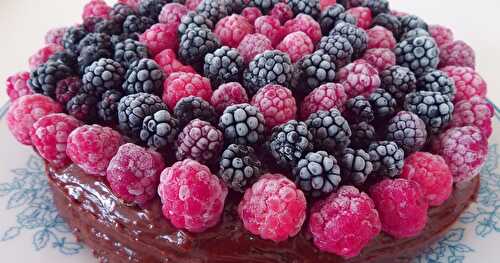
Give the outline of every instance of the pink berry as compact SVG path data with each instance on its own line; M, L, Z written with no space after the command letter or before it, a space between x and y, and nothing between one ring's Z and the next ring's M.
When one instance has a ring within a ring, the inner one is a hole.
M80 92L82 85L82 81L80 77L70 77L65 79L58 81L56 85L55 94L57 102L61 103L61 105L66 105L68 101L72 99L74 97Z
M319 201L315 203L312 209L309 221L309 230L313 237L314 244L322 251L324 251L348 258L358 255L365 246L375 237L381 232L381 224L378 213L375 208L374 203L368 195L351 186L344 186L339 189L337 193L333 193L324 200Z
M175 51L178 47L177 32L177 26L173 24L156 24L154 25L139 36L139 40L147 46L149 51L154 55L155 55L166 49L171 49Z
M429 32L431 35L435 40L437 44L440 48L445 45L450 43L454 41L454 36L452 30L446 27L439 25L429 25Z
M272 50L273 48L272 42L264 35L256 33L257 34L249 34L245 36L238 46L238 50L241 55L244 59L245 63L249 63L255 56L264 52L268 50Z
M198 119L194 119L185 126L178 136L176 143L176 156L177 160L192 159L204 163L209 163L219 156L224 144L223 133L208 122Z
M45 36L45 44L51 44L62 45L62 39L64 35L68 28L66 27L57 27L59 28L54 28L48 31Z
M209 80L206 78L194 73L180 72L174 72L167 77L164 83L163 101L165 102L170 109L174 109L175 106L179 100L185 97L192 96L196 96L201 98L207 101L209 101L212 95L212 88Z
M379 48L383 48L394 49L396 45L396 40L394 37L392 32L385 28L381 26L376 26L366 31L367 32L368 40L368 49Z
M462 100L468 100L474 96L486 97L487 89L487 85L483 78L473 69L468 67L449 66L441 69L444 72L451 78L454 80L456 89L456 94L454 98L454 102L458 102Z
M172 26L177 28L179 25L181 21L182 16L186 15L188 13L189 9L184 5L177 3L169 3L165 5L164 5L159 16L159 22L163 24L172 25Z
M240 43L245 36L254 32L254 28L252 24L250 24L246 18L240 15L235 14L222 18L216 25L214 32L219 38L222 44L231 47L236 48Z
M370 9L366 7L355 7L347 10L346 12L356 18L356 25L361 28L364 29L369 29L372 23L372 13Z
M443 157L448 165L453 175L455 183L456 182L466 181L477 176L486 160L488 149L488 141L479 128L472 126L450 128L443 133L434 141L433 148L435 152Z
M320 5L320 10L323 11L327 9L329 7L337 3L337 1L335 0L321 0L319 1Z
M186 0L185 6L190 10L196 10L197 6L203 1L201 0Z
M270 15L279 19L279 21L283 24L294 17L294 14L292 9L288 4L281 2L276 4L275 4L273 8L270 12Z
M29 58L29 66L31 70L35 69L39 66L47 62L51 55L52 56L56 52L64 50L64 49L61 45L53 44L47 44L46 46L40 49L34 54Z
M256 33L259 33L265 36L270 40L271 40L272 46L276 46L282 40L285 35L285 30L278 19L274 17L268 16L261 16L255 20L254 24Z
M396 58L394 53L391 49L383 48L375 48L373 49L368 49L364 54L362 58L364 60L374 67L380 72L393 66L396 65Z
M307 95L304 99L301 105L301 119L307 119L309 115L318 111L323 110L327 111L333 108L336 108L343 112L345 102L348 100L344 85L336 83L328 83L316 88Z
M469 67L473 69L475 68L475 53L473 49L469 45L462 41L456 41L440 46L440 62L439 66L441 67L454 66L458 66Z
M124 4L134 9L135 10L137 10L139 5L140 0L119 0L116 2L123 4Z
M401 178L417 182L421 187L430 206L439 206L447 200L451 194L453 189L453 177L449 168L445 161L441 156L423 152L416 152L406 158L401 174Z
M319 42L322 36L321 28L318 22L308 15L304 14L298 14L294 19L287 21L284 25L285 30L287 35L294 32L301 31L307 34L311 39L315 43Z
M190 66L185 65L183 64L178 60L177 59L175 51L174 51L170 49L166 49L158 53L154 58L155 62L157 62L159 66L163 69L167 77L174 72L181 72L196 73L196 71Z
M70 158L66 155L67 140L70 133L81 125L81 122L75 118L69 115L61 113L54 113L43 117L34 123L30 133L33 145L41 156L50 163L53 168L60 169L71 163Z
M104 0L91 0L91 1L87 3L84 7L82 15L83 22L89 20L93 18L99 18L108 19L111 8L112 7L108 6Z
M14 101L19 98L23 96L33 94L33 92L30 86L29 85L30 73L25 71L26 72L19 72L8 77L6 81L6 91L11 101Z
M50 98L39 94L22 96L13 102L8 111L6 117L7 124L14 137L21 143L27 145L31 145L32 143L30 135L30 131L33 127L34 123L41 118L52 113L57 113L62 112L62 106Z
M191 159L187 159L183 161L177 162L171 167L166 168L161 175L161 180L158 191L162 204L163 215L177 228L184 229L195 233L202 232L216 225L220 220L224 207L224 203L228 192L227 188L219 178L211 173L209 168Z
M266 127L270 130L274 127L283 124L290 120L295 119L297 110L296 101L289 89L279 85L269 84L260 89L253 98L251 104L257 107L264 116L266 121Z
M277 242L285 240L296 235L301 229L306 217L306 212L307 206L305 197L302 191L296 188L295 184L291 180L280 174L265 174L250 188L246 190L243 198L238 207L238 213L246 229L252 233L259 236L264 239L268 239Z
M492 133L492 119L494 115L494 109L492 105L484 97L475 96L467 100L463 100L455 104L452 119L449 126L453 127L472 126L478 127L486 138L490 137Z
M403 238L418 236L424 228L427 222L428 203L420 186L417 182L412 181L405 179L385 179L370 188L370 195L374 202L380 217L382 225L382 231L396 238Z
M255 7L247 7L242 10L241 15L247 19L247 21L253 24L257 18L262 16L262 14L259 8Z
M231 82L223 84L216 89L213 93L211 99L211 103L215 108L217 112L221 113L229 106L237 104L247 103L249 100L246 91L240 83L236 82Z
M106 176L106 171L110 161L117 152L119 147L123 144L123 139L120 133L108 127L104 127L97 125L84 125L72 131L68 138L66 152L69 158L85 172L89 174L101 176Z
M360 95L367 95L371 94L374 90L380 87L381 81L377 69L364 60L360 59L355 61L340 69L337 75L339 82L343 84L346 92L349 97L354 97Z
M312 53L314 50L314 45L309 37L303 32L294 32L288 35L282 40L280 44L277 45L277 49L282 51L286 53L290 56L293 64L305 56Z
M159 183L160 175L165 166L162 158L160 154L151 150L146 149L131 143L121 145L116 154L111 160L107 168L106 175L107 180L114 194L126 202L142 205L155 197L157 188Z

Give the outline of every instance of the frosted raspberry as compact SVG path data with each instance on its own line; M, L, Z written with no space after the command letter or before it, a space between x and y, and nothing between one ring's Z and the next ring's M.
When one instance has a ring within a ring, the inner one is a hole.
M68 101L69 101L79 93L82 86L82 81L80 77L70 77L59 81L56 85L55 94L57 102L61 103L61 105L66 105Z
M440 48L445 45L450 43L454 41L454 36L452 30L446 27L439 25L429 25L429 32L431 35L435 40L437 44Z
M383 48L394 49L396 45L396 40L394 37L392 32L385 28L381 26L376 26L366 31L368 32L367 33L368 39L368 49L379 48Z
M462 100L468 100L474 96L486 97L487 89L487 84L484 80L474 69L467 67L450 66L442 69L441 70L454 80L456 89L456 94L454 98L454 102L458 102Z
M185 97L192 96L196 96L201 98L207 101L209 101L212 95L212 90L211 86L210 81L206 78L194 73L180 72L174 72L167 77L164 83L163 101L165 102L170 109L174 109L175 106L179 100Z
M119 0L116 2L129 6L135 10L137 10L139 5L140 0Z
M114 194L126 202L142 205L146 203L150 200L155 197L157 188L160 180L160 174L165 166L162 158L160 154L151 150L146 149L131 143L127 143L119 147L117 153L111 160L107 168L106 175L107 180Z
M62 45L62 39L68 28L66 27L57 27L59 28L54 28L49 30L45 35L44 40L45 38L45 44L51 44Z
M181 162L177 162L171 167L165 169L161 175L161 180L158 191L162 204L163 215L177 228L185 229L191 232L202 232L211 227L216 225L220 220L228 190L221 180L210 172L209 168L193 160L187 159Z
M30 78L30 73L28 72L19 72L17 73L12 75L7 78L6 83L6 91L11 101L14 101L20 97L27 95L33 94L33 92L28 82Z
M396 65L396 58L394 53L391 49L383 48L375 48L373 49L368 49L364 54L362 58L364 60L377 69L378 71L379 72L389 68L395 65Z
M319 42L322 36L321 28L318 22L314 20L311 16L304 14L299 14L293 19L287 21L284 25L285 30L287 35L294 32L301 31L307 34L311 39L315 43Z
M360 95L367 95L371 94L374 90L380 87L381 81L377 69L364 60L360 59L355 61L340 69L337 75L339 82L343 84L346 92L349 97L354 97Z
M178 47L177 30L177 26L174 24L163 24L159 23L154 25L139 36L139 40L147 46L152 55L155 55L166 49L171 49L175 51Z
M296 101L289 89L279 85L269 84L260 89L253 98L251 104L257 107L262 114L263 114L266 121L266 127L270 130L275 126L283 124L290 120L295 119L297 110Z
M47 62L50 57L51 56L55 53L59 51L63 51L64 49L61 45L55 44L47 44L47 45L40 49L34 54L29 58L29 66L31 70L35 69L39 66Z
M53 168L59 169L71 163L71 161L66 153L67 139L70 133L75 129L81 125L81 122L75 118L69 115L61 113L54 113L43 117L34 123L30 133L32 142L37 151L44 159L48 161Z
M356 18L356 25L361 28L364 29L369 29L372 23L372 13L370 9L366 7L353 7L355 8L348 9L346 12Z
M213 93L211 99L211 104L215 108L217 112L221 113L229 106L237 104L247 103L249 100L246 91L240 83L236 82L231 82L223 84L216 89Z
M374 202L380 217L382 225L382 231L396 238L400 238L413 237L419 235L424 228L427 222L428 203L420 186L417 182L404 179L385 179L370 188L370 195Z
M309 230L313 237L314 244L322 251L324 251L348 258L358 255L365 246L375 237L381 232L381 223L373 202L368 195L351 186L344 186L339 189L337 193L332 193L327 199L316 202L312 208L309 223Z
M320 6L320 10L323 11L327 9L329 7L336 4L338 2L335 0L320 0L319 2Z
M305 56L312 53L314 50L314 45L309 37L303 32L294 32L288 35L282 40L280 44L277 45L277 49L282 51L286 53L290 56L293 64Z
M216 25L214 32L219 38L223 45L226 45L230 47L236 48L244 37L248 34L252 34L254 31L253 25L249 23L247 19L241 15L233 14L233 15L222 18Z
M245 17L247 20L249 22L253 24L257 18L262 16L262 13L259 8L255 7L247 7L242 10L241 15Z
M62 106L50 98L39 94L22 96L13 102L8 111L6 117L7 124L14 137L21 143L27 145L32 145L30 134L30 131L33 127L34 123L41 118L49 114L62 112Z
M104 0L91 0L91 1L87 3L84 7L83 11L82 16L83 21L87 21L94 18L99 18L108 19L111 8L112 7L108 6Z
M280 42L286 34L285 30L278 19L274 17L268 16L261 16L255 20L254 24L255 28L255 32L266 36L270 41L271 39L272 46L275 46L280 43Z
M323 110L327 111L333 108L336 108L343 112L345 102L348 100L344 85L336 83L328 83L316 88L307 95L304 99L301 105L301 119L307 119L309 115L318 111Z
M439 67L454 66L458 66L469 67L473 69L475 68L475 53L473 49L469 45L462 41L455 41L444 45L440 47L440 62Z
M273 8L270 12L270 15L279 19L279 21L283 24L287 21L291 19L293 19L294 15L292 8L287 4L282 2L275 4Z
M265 174L245 192L244 196L238 207L238 213L243 222L245 228L252 233L259 236L264 239L269 239L277 242L285 240L296 235L300 230L305 220L307 207L305 197L302 191L296 188L295 184L283 175L279 174Z
M174 51L170 49L165 49L154 57L155 62L157 62L159 66L163 69L167 77L174 72L181 72L196 73L196 71L190 66L185 65L183 64L178 60L177 60L175 51Z
M484 97L475 96L467 100L463 100L454 105L455 106L450 124L451 127L474 126L479 128L486 138L490 137L492 133L492 119L494 115L494 110L493 106Z
M72 131L68 138L66 152L67 156L86 173L101 176L106 176L106 171L110 161L117 152L119 148L123 143L123 139L120 133L108 127L104 127L97 125L84 125Z
M208 122L198 119L194 119L185 126L183 130L179 134L176 143L176 156L177 160L192 159L204 163L209 163L219 156L224 144L223 133Z
M184 5L177 3L169 3L165 5L164 5L159 16L159 22L165 24L171 24L176 26L174 27L178 27L181 21L182 16L186 15L188 13L189 9Z
M255 56L264 52L268 50L272 50L273 48L272 42L264 35L256 33L258 34L249 34L245 36L238 46L238 50L240 54L244 59L245 63L248 64Z
M479 128L472 126L466 126L464 127L454 127L441 134L433 144L433 148L435 152L443 157L448 165L453 175L455 182L465 181L477 176L486 160L488 149L488 143L486 137L481 132Z

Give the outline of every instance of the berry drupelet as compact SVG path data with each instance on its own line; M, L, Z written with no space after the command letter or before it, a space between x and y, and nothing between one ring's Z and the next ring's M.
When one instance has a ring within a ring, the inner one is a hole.
M374 142L369 146L369 151L370 159L373 163L374 168L374 172L381 176L385 176L391 178L395 178L400 174L404 164L404 151L398 147L397 143L390 141L380 141Z
M167 110L159 110L153 114L146 117L144 119L141 130L139 134L139 138L150 147L157 149L161 149L165 148L168 144L173 144L176 138L179 131L179 125L178 120L173 117Z
M85 122L94 122L96 118L97 114L97 108L98 98L93 94L81 92L75 96L68 101L66 105L66 111L75 118Z
M392 117L396 110L397 103L394 97L388 92L383 89L376 89L369 97L368 99L371 105L374 112L376 118L380 119L384 119Z
M253 148L249 146L244 145L230 144L223 152L220 158L218 175L229 187L235 191L242 192L254 181L261 175L262 165L255 154Z
M436 69L439 63L439 49L433 38L424 36L410 39L403 40L402 42L398 43L394 51L396 55L396 61L398 65L403 66L408 68L418 77L424 74L429 71Z
M280 166L289 168L294 167L303 156L314 148L313 143L312 145L313 136L309 131L306 123L293 120L276 127L273 129L273 133L270 140L267 145L272 155Z
M343 67L351 62L354 51L352 46L350 42L345 38L339 35L335 35L333 36L326 36L321 39L317 47L318 51L322 50L330 56L335 64L337 69L339 69Z
M339 35L347 39L351 44L353 48L353 58L357 58L362 56L367 47L367 36L366 32L362 29L354 25L348 23L340 22L331 30L329 34L333 36L335 35Z
M320 1L318 0L291 0L287 1L292 10L295 15L302 14L306 14L316 19L320 14Z
M209 165L215 158L219 156L224 144L223 133L209 123L198 119L195 119L182 129L176 141L176 156L177 160L192 159Z
M381 81L381 88L390 93L398 102L398 103L402 104L406 95L416 90L417 82L415 75L411 70L406 67L398 66L393 66L383 71L379 74Z
M178 101L173 111L174 115L179 121L181 127L185 126L186 124L195 119L199 119L213 124L217 124L217 114L213 106L206 101L199 97L193 96L185 97Z
M118 116L117 111L119 102L123 96L122 92L118 90L109 90L103 93L101 99L97 105L97 112L98 118L102 121L106 123L113 123L117 122Z
M162 69L154 60L150 59L141 59L132 63L127 71L125 76L125 80L122 85L123 90L127 94L132 94L144 92L153 94L157 95L161 95L163 91L163 83L165 79L165 75Z
M68 77L72 75L72 70L65 64L59 61L50 61L46 63L41 65L36 69L31 72L29 83L32 89L36 93L40 93L50 97L55 98L55 93L57 82Z
M362 122L358 123L355 123L350 125L351 131L352 132L351 139L351 146L364 149L367 149L371 142L373 142L376 138L377 137L375 129L372 125L366 122Z
M411 112L404 111L400 111L390 120L388 124L387 129L386 139L390 141L394 141L400 147L408 154L414 152L421 150L427 142L427 133L425 123L415 114Z
M316 152L312 152L308 153L298 161L297 166L293 168L293 173L295 178L295 182L300 188L300 189L314 197L318 197L324 195L328 195L337 189L341 181L340 168L335 157L324 151L320 151Z
M453 101L456 93L455 83L453 79L449 77L445 72L438 70L433 70L424 75L418 79L417 85L417 89L420 90L439 92L443 95L445 95L449 97L451 101Z
M449 97L438 92L422 91L416 91L418 92L411 93L406 97L404 106L405 110L412 112L422 119L426 125L429 133L436 134L442 130L448 123L451 119L454 110L454 106Z
M116 43L114 50L114 60L118 62L127 70L131 64L136 61L141 59L150 57L148 49L144 44L138 41L131 39L126 39L126 40Z
M213 34L211 30L205 28L195 27L193 28L188 28L181 38L178 54L180 59L185 63L200 68L202 65L206 54L213 52L218 49L221 45L219 40L215 34Z
M334 28L337 23L343 22L351 24L356 24L356 19L351 15L345 12L345 8L339 4L334 4L329 7L322 12L318 21L321 27L323 35L327 34Z
M353 123L366 122L370 122L374 120L375 116L372 108L368 99L361 95L348 99L345 105L346 117Z
M373 164L368 153L364 149L359 149L355 150L350 148L346 148L342 154L340 161L340 163L342 178L345 182L351 183L355 185L362 185L366 181L373 171Z
M336 108L333 108L328 111L319 111L310 115L308 119L305 122L306 125L313 138L312 142L314 143L315 149L325 150L331 153L341 153L350 143L350 137L352 134L351 130L347 121Z
M311 92L314 89L325 83L333 82L335 79L335 69L336 67L333 61L331 56L324 52L326 51L319 50L310 55L306 56L296 63L296 67L299 72L299 84L297 87L300 89L296 92L305 96Z
M123 81L125 71L121 64L111 59L101 58L86 68L82 79L83 87L82 87L84 92L93 94L97 97L101 97L101 96L105 91L113 89L119 89Z
M212 53L207 53L204 60L205 62L203 68L205 77L209 78L212 82L212 86L217 87L223 83L234 82L240 82L243 73L244 67L244 62L243 58L236 49L227 46L223 46Z
M133 138L139 138L140 132L143 126L144 119L160 110L164 110L167 108L159 96L146 93L135 93L137 94L127 95L121 99L118 105L118 116L119 128L124 134Z
M255 106L245 103L230 106L225 109L219 120L219 127L224 133L224 137L227 143L234 143L244 145L253 145L259 143L264 139L265 123L264 117Z

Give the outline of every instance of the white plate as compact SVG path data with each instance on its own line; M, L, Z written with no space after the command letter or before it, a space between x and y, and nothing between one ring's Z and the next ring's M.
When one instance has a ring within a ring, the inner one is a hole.
M10 134L3 119L7 106L0 107L0 172L0 254L3 262L69 262L96 262L85 246L76 242L53 205L51 195L44 174L43 166L40 158L28 147L20 146ZM414 260L419 263L455 263L500 262L500 169L498 165L500 155L500 110L496 108L494 124L494 132L490 140L488 160L481 173L481 185L478 202L472 205L442 240L427 249L426 253Z

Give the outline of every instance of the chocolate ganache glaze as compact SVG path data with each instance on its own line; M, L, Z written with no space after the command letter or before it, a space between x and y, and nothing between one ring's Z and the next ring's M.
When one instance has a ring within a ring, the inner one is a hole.
M201 234L194 234L175 228L163 217L159 197L142 208L125 204L113 195L104 178L87 175L74 164L63 170L56 171L47 166L49 182L54 194L54 201L61 215L73 230L76 237L89 246L100 262L140 262L144 263L165 262L233 262L266 263L299 262L303 263L322 262L336 263L345 262L408 262L422 250L440 238L475 198L479 187L479 177L455 187L452 195L442 206L430 209L428 223L422 234L417 237L397 240L383 234L374 239L358 257L347 260L332 254L320 252L314 245L311 238L307 233L306 227L295 237L283 242L277 243L259 238L246 231L237 215L236 208L241 196L234 194L228 195L222 220L218 225Z

